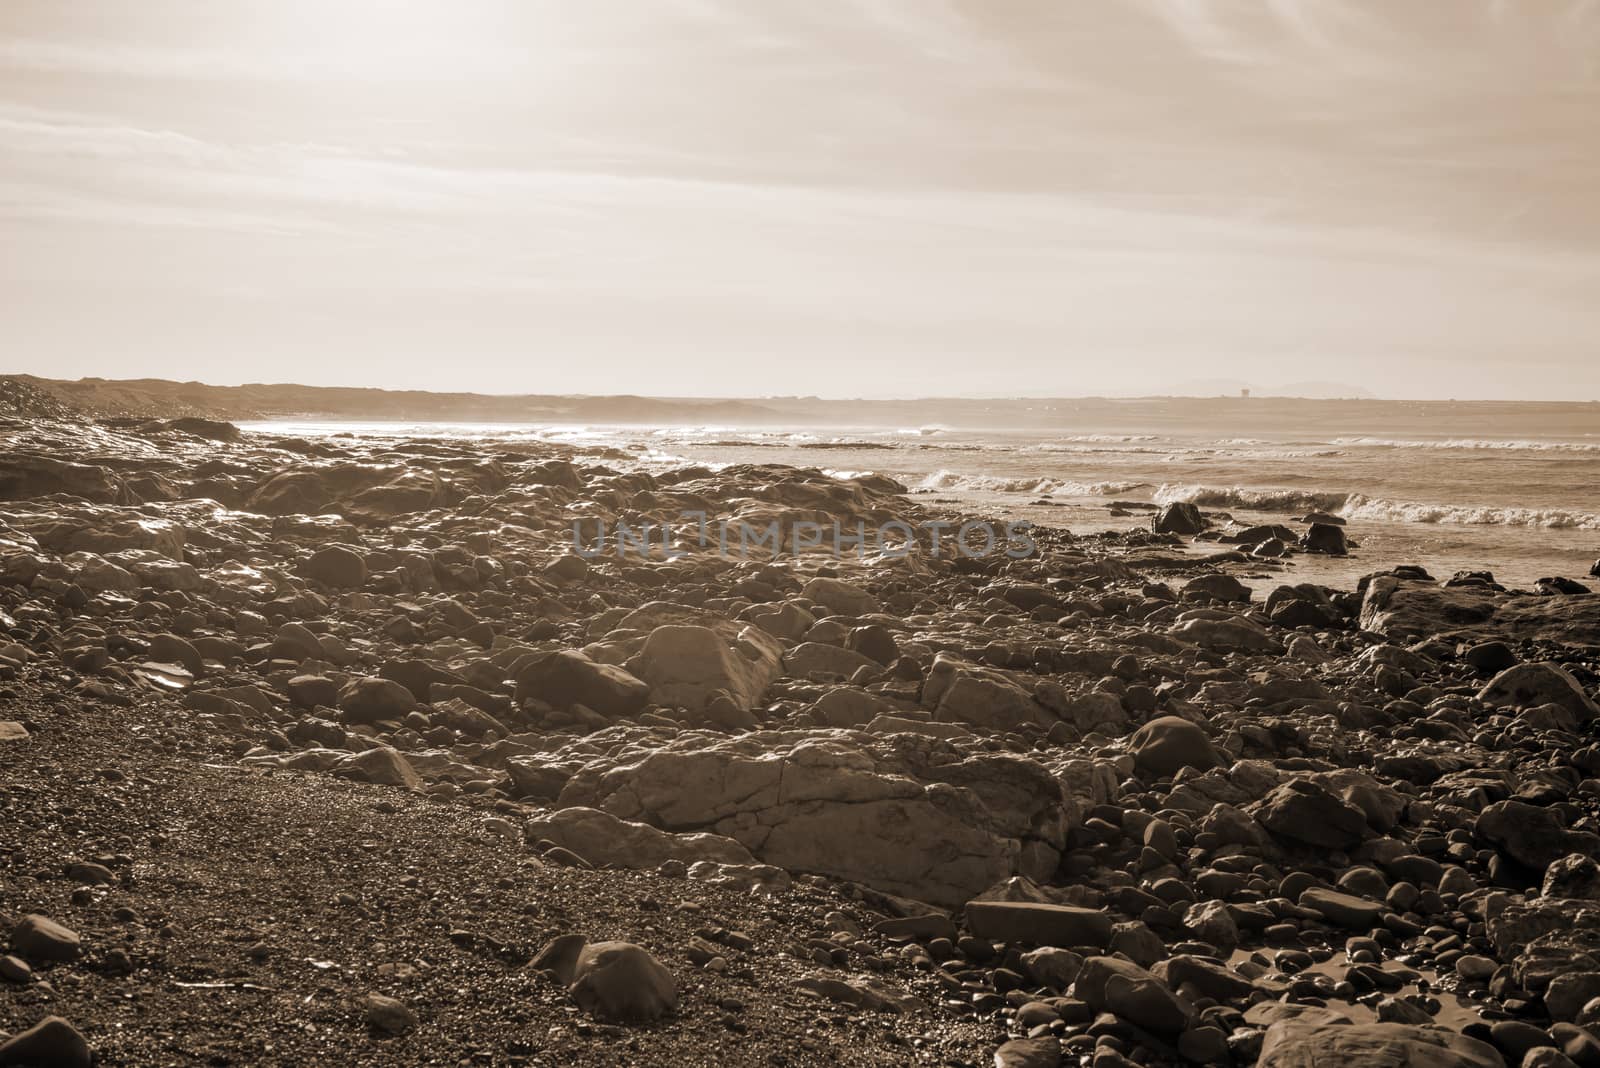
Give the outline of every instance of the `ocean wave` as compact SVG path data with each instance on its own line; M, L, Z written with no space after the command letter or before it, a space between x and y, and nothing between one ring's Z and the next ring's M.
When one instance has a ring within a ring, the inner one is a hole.
M1061 445L1080 444L1108 444L1149 442L1161 440L1157 435L1141 434L1120 434L1091 433L1085 434L1059 435L1052 441L1040 443L1025 451L1074 451L1069 449L1059 449Z
M1353 519L1430 524L1522 526L1549 529L1600 530L1600 514L1563 509L1555 509L1432 504L1375 498L1354 494L1339 511L1341 515Z
M1351 497L1345 493L1319 492L1280 488L1215 487L1199 485L1162 484L1152 497L1157 504L1185 502L1207 507L1234 508L1257 511L1284 512L1335 511L1344 507Z
M1085 482L1038 476L1011 478L981 475L967 475L945 470L941 470L923 479L915 488L932 491L977 491L1056 496L1109 496L1127 493L1149 486L1148 482L1119 480L1111 481Z
M1573 452L1600 452L1600 442L1547 441L1516 439L1397 439L1366 437L1333 438L1330 444L1348 446L1412 449Z
M1600 514L1559 508L1529 508L1429 503L1369 497L1363 494L1278 488L1221 487L1163 484L1152 497L1159 504L1185 502L1207 507L1278 513L1329 512L1351 520L1424 524L1524 526L1551 529L1600 530Z

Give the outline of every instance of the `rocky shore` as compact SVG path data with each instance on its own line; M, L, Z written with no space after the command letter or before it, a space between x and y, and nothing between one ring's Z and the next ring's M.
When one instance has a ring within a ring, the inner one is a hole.
M0 441L0 1065L608 1064L1243 1065L1600 1066L1600 706L1600 597L1571 582L1507 591L1485 572L1446 577L1398 566L1342 591L1289 582L1260 597L1230 572L1293 551L1282 527L1247 545L1217 517L1131 518L1128 531L1087 537L1036 529L1030 555L937 553L917 534L911 552L721 550L681 532L643 550L581 554L585 534L702 518L764 530L922 528L935 517L887 478L840 479L780 465L641 471L624 455L531 443L262 436L205 418L99 420L15 395ZM1315 523L1321 549L1348 543L1336 525Z

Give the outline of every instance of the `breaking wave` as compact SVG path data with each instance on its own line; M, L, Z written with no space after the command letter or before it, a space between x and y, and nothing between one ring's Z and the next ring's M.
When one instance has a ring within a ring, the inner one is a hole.
M1213 487L1198 485L1163 484L1156 491L1153 498L1159 504L1185 502L1207 507L1232 508L1259 511L1283 512L1336 511L1344 507L1350 498L1350 494L1286 489L1256 489L1241 487Z
M1583 442L1494 439L1394 439L1367 437L1332 438L1331 444L1349 446L1412 449L1573 452L1600 452L1600 442Z
M1354 519L1433 524L1522 526L1549 529L1600 530L1600 514L1560 509L1443 505L1369 498L1355 493L1340 511L1341 515Z
M1150 486L1148 482L1120 480L1112 481L1085 482L1038 476L1011 478L997 476L967 475L945 470L941 470L923 479L915 488L927 491L979 491L1005 493L1060 496L1109 496L1127 493Z
M1162 484L1153 495L1157 503L1187 502L1209 507L1280 513L1329 512L1354 520L1427 524L1520 526L1550 529L1600 530L1600 514L1564 509L1453 505L1374 498L1358 493L1321 492L1290 489L1227 487Z

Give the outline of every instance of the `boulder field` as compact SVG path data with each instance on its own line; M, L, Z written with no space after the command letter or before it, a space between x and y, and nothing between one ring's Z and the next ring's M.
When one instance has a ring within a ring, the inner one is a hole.
M646 467L627 455L530 442L258 435L204 420L98 420L55 412L0 426L0 1010L0 1065L158 1063L615 1063L631 1041L649 1063L1147 1064L1600 1067L1600 746L1596 746L1600 597L1568 582L1511 592L1479 572L1438 580L1412 565L1371 574L1350 591L1294 582L1284 561L1190 552L1185 536L1229 537L1226 517L1171 507L1143 529L1084 537L1040 528L1030 557L842 553L702 544L681 515L757 527L917 525L931 516L896 483L784 466ZM618 526L669 531L650 545L600 545ZM193 887L236 899L236 917L200 913ZM1317 523L1319 551L1347 551L1340 526ZM1243 577L1283 574L1265 594Z

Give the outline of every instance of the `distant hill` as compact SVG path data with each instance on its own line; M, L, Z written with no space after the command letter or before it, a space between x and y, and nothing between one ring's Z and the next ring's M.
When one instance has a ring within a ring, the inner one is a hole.
M221 386L156 379L114 380L91 378L68 381L22 375L3 378L15 391L97 415L161 418L195 416L236 421L296 418L388 421L683 423L688 422L769 422L783 418L779 412L750 401L711 398L583 397L548 395L501 395L267 384Z

